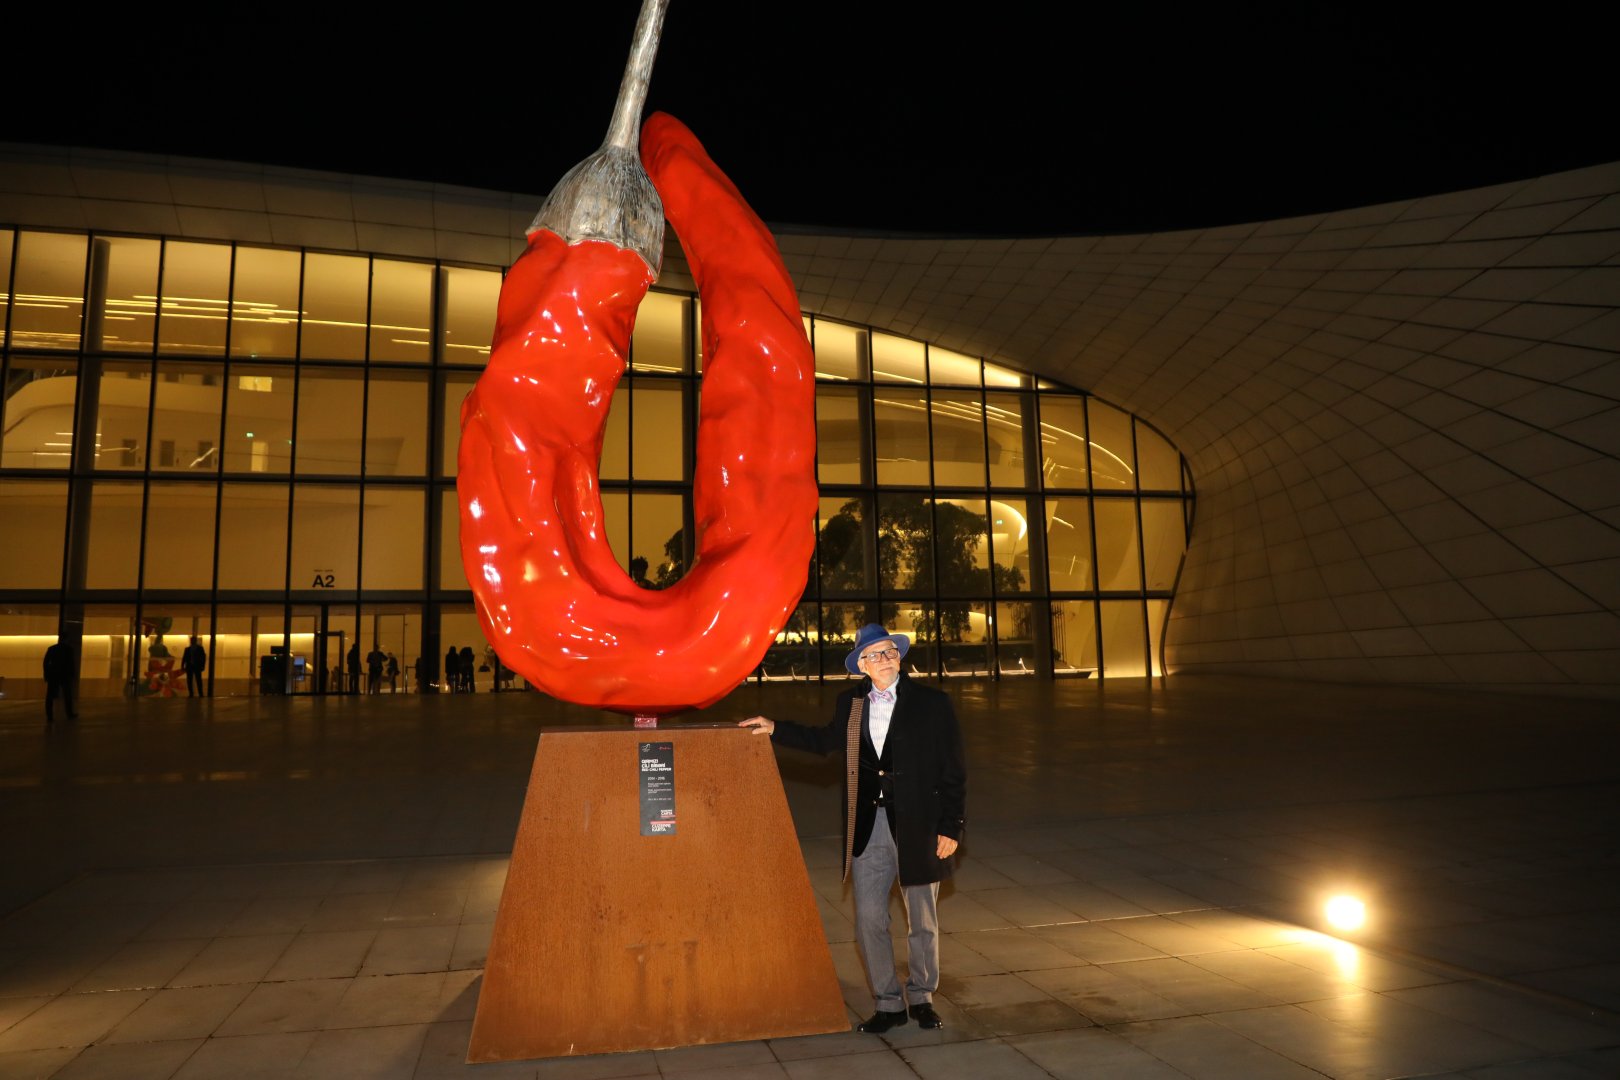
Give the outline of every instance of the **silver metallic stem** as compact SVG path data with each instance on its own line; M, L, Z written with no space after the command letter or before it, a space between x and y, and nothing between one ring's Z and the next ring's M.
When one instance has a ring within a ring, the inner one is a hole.
M661 265L664 220L661 201L645 172L637 150L640 123L662 23L668 0L644 0L606 141L599 150L569 171L555 186L526 232L550 230L571 245L587 239L603 240L640 255L656 277Z

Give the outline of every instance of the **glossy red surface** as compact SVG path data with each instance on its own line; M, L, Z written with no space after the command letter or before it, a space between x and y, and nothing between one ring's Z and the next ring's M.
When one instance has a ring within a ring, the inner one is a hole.
M686 254L700 293L705 363L693 498L697 557L683 579L663 592L640 589L625 573L607 542L597 474L609 401L620 377L637 307L652 278L639 256L598 240L569 245L551 232L536 232L502 285L491 362L463 405L458 479L463 560L486 636L506 664L555 697L615 711L664 715L711 704L744 680L760 662L803 591L814 540L816 500L813 360L794 289L768 230L683 124L656 113L643 128L642 157Z

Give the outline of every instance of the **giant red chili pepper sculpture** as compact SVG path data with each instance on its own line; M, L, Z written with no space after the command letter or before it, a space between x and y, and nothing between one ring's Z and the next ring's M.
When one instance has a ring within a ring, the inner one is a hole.
M555 697L618 711L659 715L711 704L743 681L762 658L801 595L812 548L817 494L814 473L814 371L794 290L771 234L684 125L656 113L642 131L641 156L689 261L700 294L705 363L693 495L697 559L681 581L663 592L640 589L622 570L606 540L597 474L609 401L622 372L636 310L655 274L640 253L600 239L578 240L538 227L502 286L491 363L463 405L459 468L462 555L485 633L506 664Z

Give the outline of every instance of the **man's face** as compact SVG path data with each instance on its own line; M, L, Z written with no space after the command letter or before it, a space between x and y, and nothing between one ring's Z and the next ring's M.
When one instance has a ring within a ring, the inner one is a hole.
M885 689L897 679L899 671L899 652L892 641L885 639L866 648L858 657L858 666L862 672L869 676L877 688Z

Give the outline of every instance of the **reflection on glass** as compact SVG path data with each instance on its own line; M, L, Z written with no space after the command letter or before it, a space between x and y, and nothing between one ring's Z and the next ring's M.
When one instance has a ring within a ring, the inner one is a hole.
M94 242L97 258L106 262L106 278L103 309L98 318L92 313L87 349L94 351L149 353L153 350L155 317L157 309L157 282L161 246L160 241L115 237L98 239Z
M958 596L989 593L988 523L985 499L951 498L937 500L934 505L935 550L934 563L939 594L943 596Z
M1143 602L1139 600L1101 600L1101 618L1103 638L1103 676L1108 677L1144 677L1147 673L1145 628Z
M159 320L159 348L162 353L196 356L223 356L225 349L229 309L228 302L232 252L229 245L171 241L166 244L164 254L162 296Z
M1092 575L1091 554L1092 545L1089 502L1083 497L1061 498L1049 496L1045 501L1047 522L1046 542L1049 586L1054 591L1078 591L1091 592L1095 587Z
M1096 616L1095 601L1066 600L1053 602L1051 616L1054 671L1059 674L1096 674L1098 670Z
M69 469L72 460L77 374L77 363L71 359L53 360L12 357L7 368L3 411L0 415L0 466L11 468L49 469Z
M1147 590L1170 590L1174 585L1185 548L1185 529L1182 500L1149 499L1143 498L1141 508Z
M862 464L868 459L863 402L869 391L863 388L817 385L816 397L818 479L823 484L856 484L865 481L866 471Z
M457 458L461 433L461 410L464 400L475 384L478 376L471 373L448 373L442 376L440 399L439 421L441 425L441 476L452 477L457 474Z
M965 391L935 390L932 396L932 419L934 482L940 487L968 487L983 488L986 483L983 409L977 392Z
M233 365L226 391L225 469L231 472L286 473L291 463L294 376L290 369Z
M438 585L441 590L454 591L467 591L469 586L463 563L459 540L460 508L458 493L454 487L440 489L440 550L438 574Z
M368 484L364 494L364 523L361 585L368 590L420 590L423 586L423 565L425 494L422 489Z
M368 476L421 476L425 474L427 453L427 379L425 374L373 370L370 375L366 404L366 427L365 470Z
M632 579L653 588L663 588L673 584L684 575L687 563L683 523L683 496L676 494L639 494L632 495L631 516L631 557L630 572ZM646 571L642 574L638 560L646 559Z
M300 354L305 359L360 360L365 359L369 260L363 257L310 253L305 256Z
M1169 601L1161 599L1147 599L1146 604L1149 635L1149 656L1153 676L1160 676L1164 674L1161 658L1162 654L1162 638Z
M138 586L141 522L142 483L126 481L97 481L92 488L88 560L86 587L90 589L134 589Z
M932 385L965 386L976 387L980 385L980 363L978 359L932 346L928 351L929 377Z
M498 272L444 266L441 270L441 300L442 332L440 358L443 363L483 365L488 361L494 329L497 303L502 279Z
M887 494L878 494L878 564L880 589L886 593L933 592L933 526L931 501L925 495L905 493Z
M295 484L290 561L290 578L292 591L319 589L353 592L358 586L359 491L353 485Z
M760 669L762 676L768 680L798 680L815 677L819 670L819 663L816 628L817 622L817 606L813 603L798 605L789 615L786 623L769 649Z
M637 312L631 340L630 367L635 370L678 374L686 370L687 321L690 304L684 296L656 291L648 291Z
M150 364L143 362L124 363L108 361L103 365L98 391L95 466L98 470L139 470L145 467L148 412L152 386Z
M637 480L680 480L684 478L685 415L685 383L681 382L638 379L632 382L632 473Z
M994 585L996 593L1025 592L1038 583L1033 581L1030 568L1029 526L1026 501L1022 498L999 496L990 501L990 545L994 560Z
M604 427L602 453L598 474L601 479L614 480L628 480L630 476L629 464L630 448L630 409L631 393L628 387L622 384L610 400L608 413Z
M211 483L153 482L150 487L146 521L145 567L144 588L149 589L181 589L205 591L212 587L213 575L216 504L216 486Z
M434 269L431 264L380 259L375 259L371 267L370 360L427 363L431 353L430 309Z
M1134 490L1136 486L1130 415L1094 398L1087 398L1093 483L1096 488Z
M1180 488L1180 456L1165 438L1139 421L1135 426L1136 441L1142 490L1157 490L1178 492Z
M1103 591L1136 591L1141 589L1135 506L1132 499L1099 499L1094 501L1098 588Z
M919 389L875 390L873 397L876 445L875 453L878 486L928 485L930 477L928 431L925 394Z
M989 387L1026 388L1032 383L1030 377L1019 372L992 364L986 363L983 368L985 385Z
M219 364L160 361L158 368L152 424L152 446L151 463L153 470L185 472L216 472L220 466L219 441L224 374Z
M291 358L297 353L299 280L301 261L298 251L245 247L237 248L234 275L234 291L231 303L231 355L235 357L264 358Z
M941 674L947 677L986 677L992 673L993 651L987 606L983 601L963 602L944 601L939 604L937 610L937 624L925 616L934 614L924 609L925 618L912 624L926 633L925 640L937 641Z
M285 483L228 483L223 484L219 526L220 533L218 578L220 590L254 590L283 591L286 582L289 493Z
M990 482L992 487L1028 487L1035 482L1029 471L1024 417L1034 413L1032 396L988 392L985 409L987 428Z
M5 329L9 318L10 278L14 245L14 233L10 230L0 228L0 298L6 302L0 302L0 341L3 341Z
M630 526L630 506L628 493L623 491L603 491L601 495L603 509L602 526L603 533L616 560L628 575L631 569ZM637 567L642 576L636 580L651 585L646 576L646 567Z
M1028 602L998 602L995 607L996 652L1000 672L1004 675L1035 675L1041 670L1042 665L1036 650L1035 631L1036 606Z
M813 325L816 375L821 378L844 380L865 379L868 366L868 335L866 330L816 318Z
M874 588L875 541L872 534L870 502L867 496L824 498L820 499L817 547L823 596L868 592Z
M1076 396L1042 395L1039 400L1042 465L1045 486L1050 489L1084 488L1088 486L1088 477L1085 432L1084 399Z
M879 619L875 606L869 603L822 604L820 629L821 673L826 678L850 677L845 664L848 654L854 647L855 636L861 626Z
M79 345L84 304L87 236L23 231L17 235L16 265L10 322L11 344L14 348L39 349L76 349Z
M296 469L300 475L358 474L361 470L361 419L364 414L364 385L360 371L304 367L298 383L298 422Z
M62 563L67 506L67 485L65 481L47 480L0 481L0 550L6 554L0 560L0 588L31 589L60 589L62 582ZM36 673L30 668L30 678Z
M911 383L920 386L926 381L925 347L923 343L873 331L870 337L871 360L874 380L880 382L898 382Z

